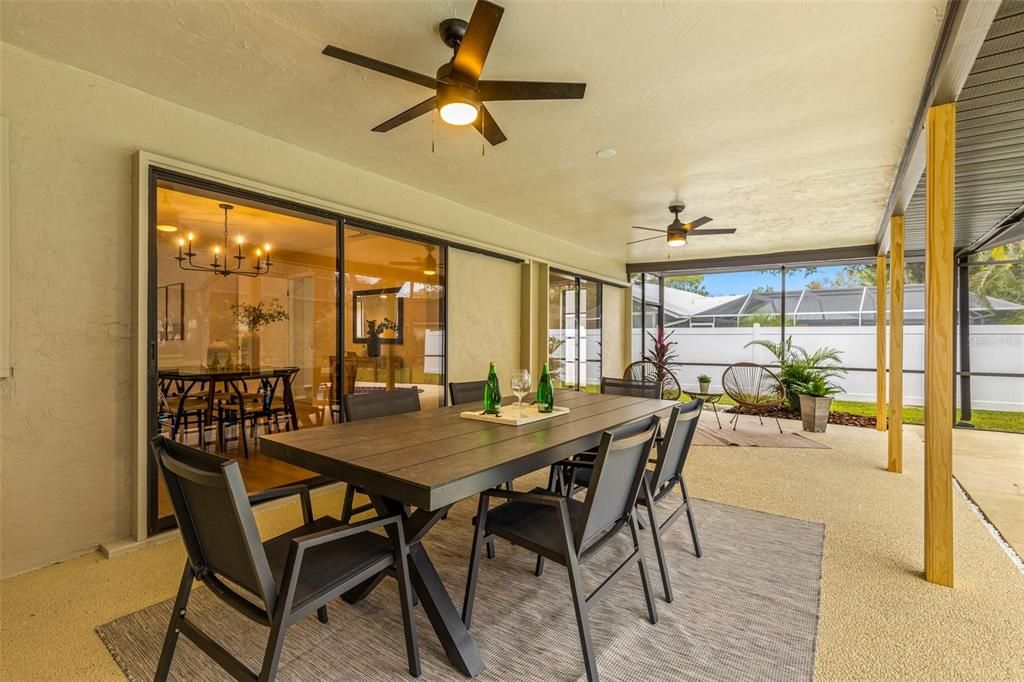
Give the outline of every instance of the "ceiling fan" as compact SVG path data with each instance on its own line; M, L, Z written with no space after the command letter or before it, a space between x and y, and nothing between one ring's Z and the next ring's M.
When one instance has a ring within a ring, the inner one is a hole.
M633 229L637 229L664 233L668 246L682 246L686 244L689 237L722 234L731 234L736 232L735 228L725 229L704 229L697 232L696 230L707 223L712 221L712 218L705 216L684 224L680 221L679 216L685 209L685 204L679 203L669 204L668 210L675 215L673 220L666 228L662 229L634 226ZM631 241L626 244L630 245L661 238L660 236Z
M449 124L459 126L471 124L494 146L508 139L483 103L490 101L583 99L586 83L480 80L482 70L505 8L484 0L478 0L469 22L454 17L440 23L439 30L443 42L454 51L453 58L438 68L435 78L330 45L321 52L331 57L432 89L436 94L372 129L376 132L387 132L437 108L441 119Z
M433 254L431 247L426 247L426 255L423 257L416 257L410 261L389 261L389 265L402 266L411 266L422 270L422 273L427 276L432 276L437 274L438 266L437 260Z

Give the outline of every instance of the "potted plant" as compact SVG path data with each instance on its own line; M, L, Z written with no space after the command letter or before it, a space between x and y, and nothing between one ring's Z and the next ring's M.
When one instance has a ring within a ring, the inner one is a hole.
M706 394L709 393L710 389L711 377L706 374L702 373L698 375L699 392Z
M833 396L840 391L839 387L831 383L823 375L811 376L805 383L796 384L794 388L799 396L800 411L804 431L813 432L825 432L829 417Z
M366 351L368 357L375 358L380 356L381 348L381 342L380 335L386 331L397 331L398 328L397 323L385 317L381 322L371 319L366 321Z
M252 369L260 369L260 343L259 332L260 328L270 324L289 319L288 313L275 298L268 302L261 301L255 304L244 303L231 305L231 309L238 323L246 327L247 333L242 335L240 346L241 364Z

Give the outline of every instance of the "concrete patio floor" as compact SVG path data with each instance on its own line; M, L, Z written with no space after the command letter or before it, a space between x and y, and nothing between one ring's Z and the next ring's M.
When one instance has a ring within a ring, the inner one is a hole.
M960 495L954 501L956 588L949 589L929 584L921 578L923 513L922 448L919 438L906 437L905 474L895 475L885 472L885 434L868 429L830 426L827 433L810 435L832 449L780 449L728 447L695 447L687 467L689 486L694 496L827 524L815 677L819 680L1024 680L1024 664L1019 649L1024 633L1024 577ZM177 540L108 560L93 554L0 582L0 676L5 680L119 679L122 675L93 630L97 625L173 596L184 555ZM290 504L257 512L262 533L275 533L299 521L297 506ZM338 513L341 491L329 490L314 495L317 513ZM958 459L976 444L984 452L990 441L975 443L958 435ZM797 431L800 425L789 421L783 427Z

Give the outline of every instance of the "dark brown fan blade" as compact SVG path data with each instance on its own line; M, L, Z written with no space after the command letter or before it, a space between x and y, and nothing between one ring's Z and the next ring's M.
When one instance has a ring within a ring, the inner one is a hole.
M726 229L725 227L721 229L710 229L693 231L688 233L688 237L710 235L731 234L736 232L735 228Z
M375 132L387 132L422 115L429 113L436 107L436 96L430 98L399 114L372 129Z
M487 140L493 146L494 146L506 141L506 137L485 106L481 106L480 113L473 125Z
M435 78L412 71L330 45L323 49L322 54L384 74L408 81L435 90L438 82Z
M662 239L666 239L665 235L653 237L633 241L626 244L629 245L640 243L657 239L661 238Z
M700 227L705 224L710 222L714 219L707 217L707 215L690 222L685 225L685 229L689 230L693 230Z
M650 228L639 226L632 226L633 229L638 229L657 232L664 234L665 232L665 228L656 229L654 228Z
M485 0L478 0L475 6L464 36L452 62L452 70L471 85L475 85L479 81L482 70L502 16L505 9Z
M524 81L479 81L480 97L482 101L519 100L544 100L583 99L586 87L585 83L538 82Z

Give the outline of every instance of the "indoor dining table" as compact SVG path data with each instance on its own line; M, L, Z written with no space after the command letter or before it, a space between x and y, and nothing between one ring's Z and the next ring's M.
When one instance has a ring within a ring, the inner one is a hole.
M364 489L380 516L401 515L409 553L411 572L415 592L452 665L464 674L473 677L482 671L485 664L421 541L453 504L523 475L540 470L564 458L599 445L602 432L654 414L666 414L675 401L558 390L555 404L570 408L568 413L520 426L514 426L460 418L461 411L481 410L481 404L469 404L261 436L261 453ZM352 603L368 595L382 578L377 578L344 595Z

